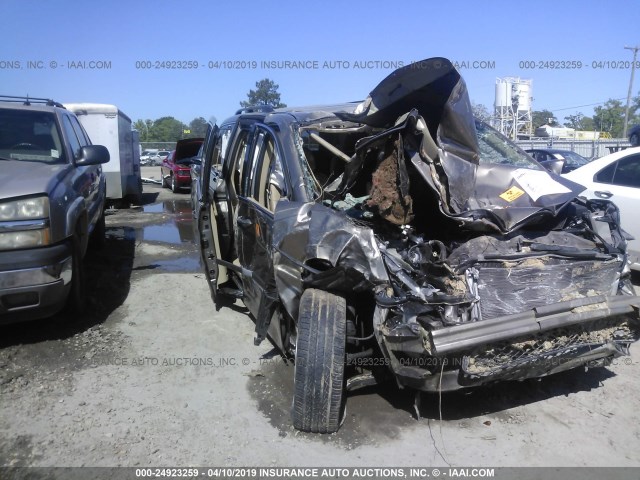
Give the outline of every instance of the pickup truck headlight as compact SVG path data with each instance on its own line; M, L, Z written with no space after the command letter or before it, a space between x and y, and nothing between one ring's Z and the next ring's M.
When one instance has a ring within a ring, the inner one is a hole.
M35 197L24 199L0 202L0 250L6 250L38 247L50 244L49 217L49 202L48 197Z

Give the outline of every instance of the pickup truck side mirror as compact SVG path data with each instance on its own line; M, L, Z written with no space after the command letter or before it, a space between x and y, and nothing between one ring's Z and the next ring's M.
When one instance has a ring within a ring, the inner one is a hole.
M110 156L108 149L104 146L100 145L90 145L82 147L80 153L80 157L77 159L75 161L76 166L84 166L102 164L109 162Z

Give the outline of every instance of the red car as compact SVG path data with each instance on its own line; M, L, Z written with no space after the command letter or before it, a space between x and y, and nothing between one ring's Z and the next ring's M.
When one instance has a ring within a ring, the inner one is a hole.
M202 138L190 138L177 141L175 150L171 151L167 158L162 161L161 168L161 179L162 187L171 187L172 192L176 193L182 188L190 188L191 184L191 180L190 167L193 162L194 157L196 157L204 139Z

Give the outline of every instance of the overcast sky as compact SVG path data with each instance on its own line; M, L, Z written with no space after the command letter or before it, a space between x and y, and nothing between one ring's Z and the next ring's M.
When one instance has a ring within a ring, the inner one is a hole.
M3 37L0 47L0 94L53 98L60 102L87 102L115 104L134 120L172 116L186 123L197 117L221 119L233 113L257 80L267 77L279 84L283 102L290 106L361 100L397 65L440 55L458 63L473 101L493 109L496 77L515 76L533 80L533 110L550 109L561 118L579 111L591 116L594 104L613 98L627 99L632 53L623 47L640 45L640 10L637 1L516 2L512 1L326 1L322 2L161 0L153 1L86 1L0 0ZM640 70L632 93L640 92ZM301 62L306 68L295 68L284 61Z

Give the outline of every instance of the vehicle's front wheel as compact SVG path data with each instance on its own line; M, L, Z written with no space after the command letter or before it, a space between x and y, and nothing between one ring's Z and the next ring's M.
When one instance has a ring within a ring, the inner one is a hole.
M636 133L634 133L634 134L630 136L630 142L632 146L640 146L640 139L638 134Z
M346 330L346 302L344 298L321 290L307 289L303 294L300 301L297 331L295 362L295 379L293 409L292 413L294 427L305 432L320 433L333 433L339 429L343 407Z
M161 169L160 171L160 174L161 188L165 188L168 186L167 184L163 173Z
M176 180L175 175L171 175L171 189L173 193L178 193L180 189L179 188Z

